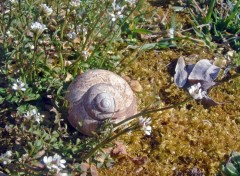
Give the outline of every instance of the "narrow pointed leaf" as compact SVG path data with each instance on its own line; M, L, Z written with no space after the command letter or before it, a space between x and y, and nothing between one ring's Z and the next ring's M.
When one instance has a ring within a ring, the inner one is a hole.
M239 173L232 163L227 163L224 169L224 171L227 175L232 176L239 176L240 173Z

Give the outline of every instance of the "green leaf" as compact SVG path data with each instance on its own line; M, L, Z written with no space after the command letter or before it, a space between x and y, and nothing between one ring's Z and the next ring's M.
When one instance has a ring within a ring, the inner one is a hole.
M233 163L239 172L240 170L240 155L236 155L236 156L231 157L231 159Z
M142 34L151 34L153 33L149 30L145 29L133 29L132 32Z
M139 49L144 50L149 50L155 48L157 43L147 43L149 44L145 44Z
M42 148L43 142L41 140L37 140L35 143L35 146L39 148Z
M52 136L57 138L58 136L59 138L59 133L57 131L53 131Z
M38 136L41 136L42 134L41 135L41 130L35 130L37 131L33 131L33 135L34 134Z
M240 164L240 155L235 156L231 157L231 160L235 163L236 163Z
M224 168L223 170L225 174L226 173L227 176L239 176L239 174L240 174L234 166L233 164L228 162Z
M0 104L2 104L5 99L1 96L0 97Z
M50 139L50 143L56 142L57 140L57 138L53 137Z
M40 95L38 94L34 94L30 93L28 94L24 97L24 101L30 101L39 99Z
M7 101L12 102L18 103L20 100L20 98L16 96L8 95L6 99Z
M0 86L0 94L3 94L1 95L6 94L6 89L5 88L1 88Z
M205 20L204 18L204 23L207 24L210 22L214 7L215 6L216 0L211 0L210 3L208 11Z
M61 86L57 91L57 95L59 96L61 92L61 91L63 88L63 86Z
M28 105L26 104L22 105L20 105L17 109L19 112L23 114L27 112L28 108Z

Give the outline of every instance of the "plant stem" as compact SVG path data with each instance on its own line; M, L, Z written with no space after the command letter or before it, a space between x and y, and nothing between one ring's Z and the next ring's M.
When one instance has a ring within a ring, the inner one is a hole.
M94 23L89 29L91 29L87 34L86 39L82 46L81 51L84 51L86 48L87 43L88 45L89 40L91 37L91 36L95 29L98 23L101 22L101 19L105 13L109 5L109 3L105 6L107 7L103 10L101 12ZM79 56L73 65L74 74L76 74L77 68L82 59L82 56Z
M138 117L145 115L146 115L156 112L163 111L169 109L174 108L176 107L184 104L191 100L192 100L191 96L190 98L188 98L182 102L169 106L161 108L155 109L149 109L136 114L118 123L113 125L114 129L115 128L129 121L130 121L135 118Z
M37 63L38 62L37 58L36 54L37 55L38 40L39 35L37 34L35 34L34 39L34 51L32 61L33 59L33 70L31 74L34 74L30 77L34 79L36 75Z
M136 129L140 127L138 124L133 124L133 125L124 129L116 134L112 136L108 137L101 142L97 145L92 150L83 157L82 156L81 161L83 161L91 157L96 151L120 136L132 130ZM146 110L142 112L132 116L114 125L113 124L113 128L115 128L129 121L130 121L135 118L143 115L150 114L156 112L165 110L173 108L181 105L184 104L192 99L193 98L187 98L185 101L178 103L174 105L162 108L156 109L152 109Z
M99 149L103 147L107 144L109 143L120 136L130 131L138 128L140 126L133 125L132 126L124 129L115 135L111 137L109 137L105 139L101 142L88 153L88 154L81 158L81 161L83 161L89 158Z
M63 40L64 30L67 24L68 18L68 14L69 16L68 11L69 10L66 10L66 14L62 25L60 31L60 40L62 41ZM71 1L68 1L67 9L69 9L69 2Z

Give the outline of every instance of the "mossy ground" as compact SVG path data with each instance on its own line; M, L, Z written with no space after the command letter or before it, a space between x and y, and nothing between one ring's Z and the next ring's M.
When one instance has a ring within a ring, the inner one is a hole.
M130 156L135 157L147 156L149 161L141 166L133 162L127 157L121 157L112 169L104 169L100 171L100 175L161 175L194 175L194 170L204 175L217 175L220 171L221 164L227 160L229 155L233 151L240 151L239 135L240 129L240 76L213 88L208 95L218 102L224 102L220 105L206 109L200 104L193 100L190 101L184 105L168 110L150 115L153 121L153 133L149 136L144 136L141 131L134 132L130 135L126 135L122 139L127 146L127 150ZM210 60L220 56L210 50L193 42L182 41L177 49L168 49L157 51L144 52L124 73L133 79L137 79L143 87L143 92L137 94L139 110L169 106L183 101L188 97L187 93L183 90L178 88L173 82L173 78L169 71L169 64L176 59L182 56L194 58L197 60L206 58ZM187 26L187 18L177 14L176 21ZM160 8L158 13L160 17L167 13ZM171 21L170 14L166 18L168 22Z
M190 172L194 167L199 169L205 175L216 175L220 170L220 166L228 157L231 151L240 151L240 125L239 121L240 117L240 110L239 106L240 102L240 79L239 77L215 87L210 91L209 96L219 102L224 102L224 104L207 109L193 100L184 105L168 110L150 115L153 121L153 133L149 136L144 136L142 132L134 132L130 135L127 135L122 138L127 147L130 156L134 157L139 156L147 156L149 159L147 163L143 165L136 165L127 157L121 158L113 168L101 170L101 175L181 175L185 175ZM178 103L185 100L188 94L174 84L168 69L169 63L181 56L187 56L191 54L196 54L198 59L215 57L207 50L201 50L196 47L195 51L190 52L177 50L151 51L145 53L127 69L125 73L133 79L137 79L143 87L143 92L137 94L139 107L139 110L156 107L162 107Z

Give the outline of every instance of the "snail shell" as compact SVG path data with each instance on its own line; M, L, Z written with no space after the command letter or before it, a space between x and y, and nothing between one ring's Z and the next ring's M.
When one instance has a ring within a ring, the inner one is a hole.
M105 70L98 69L94 70L90 70L76 77L73 81L68 88L68 91L65 98L69 101L69 114L68 119L72 126L77 129L82 133L89 136L93 134L92 132L97 132L98 127L105 121L103 120L109 119L111 123L116 123L125 119L137 113L137 105L135 95L126 81L115 73Z

